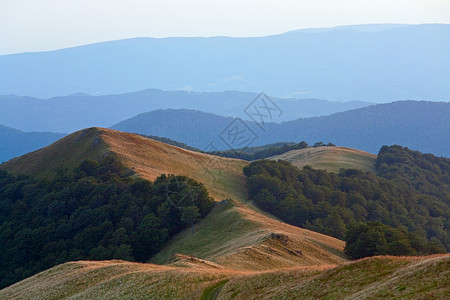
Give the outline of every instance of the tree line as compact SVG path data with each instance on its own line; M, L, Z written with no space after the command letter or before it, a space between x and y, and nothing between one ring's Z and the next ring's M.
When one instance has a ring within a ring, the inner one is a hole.
M304 149L310 147L305 141L298 143L279 143L241 149L233 149L220 151L216 151L206 152L209 154L215 155L223 157L234 158L242 159L247 161L251 161L268 158L269 157L282 154L292 150ZM312 145L312 147L331 146L336 146L330 142L326 144L322 142L317 142Z
M0 289L55 265L69 261L89 259L93 260L118 259L144 262L160 250L170 237L183 229L193 225L197 220L207 215L213 206L213 201L203 184L183 176L162 175L153 182L134 178L117 160L110 156L101 161L85 160L71 172L63 169L58 170L52 179L38 179L26 176L16 176L0 170L0 266Z
M434 253L448 251L450 247L449 231L450 203L450 160L414 151L397 145L389 147L381 147L376 164L377 174L350 169L341 169L338 174L321 170L317 170L307 166L300 170L287 162L262 160L254 162L244 168L244 173L248 178L249 195L258 207L279 217L288 223L306 228L342 239L347 241L346 253L355 258L368 255L361 250L371 243L371 238L378 234L380 243L379 248L371 252L372 255L381 254L410 255ZM370 223L377 221L381 223Z

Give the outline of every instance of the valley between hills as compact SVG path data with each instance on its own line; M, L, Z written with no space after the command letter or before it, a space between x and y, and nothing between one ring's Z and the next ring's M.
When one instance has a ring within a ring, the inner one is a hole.
M29 175L50 179L58 168L73 169L86 159L99 160L113 154L130 173L131 177L154 180L163 173L188 176L202 183L216 202L211 212L194 226L195 231L188 228L175 235L163 248L146 263L138 263L119 260L91 261L74 261L61 264L0 290L0 298L7 299L238 299L370 299L382 298L442 299L448 296L448 279L450 275L450 254L410 257L378 256L352 261L343 253L345 242L336 238L291 225L258 208L247 196L246 178L241 170L250 163L237 159L225 158L183 149L137 135L103 128L89 128L69 135L46 147L1 164L0 169L16 175ZM336 171L341 168L356 167L364 171L373 171L376 157L363 151L341 147L319 147L292 151L270 158L286 160L300 167L307 165Z

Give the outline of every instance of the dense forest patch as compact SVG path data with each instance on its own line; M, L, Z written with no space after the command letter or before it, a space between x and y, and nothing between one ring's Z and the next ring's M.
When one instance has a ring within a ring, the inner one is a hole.
M170 237L208 214L214 204L203 184L183 176L162 175L153 182L132 178L130 170L124 169L120 163L110 156L99 163L91 160L85 160L72 173L65 170L57 170L57 176L50 180L38 180L32 177L22 176L14 176L4 171L0 171L0 266L0 289L43 270L64 262L75 260L85 260L122 259L132 261L145 261L160 250Z
M449 177L450 160L446 158L439 158L429 154L423 154L398 146L384 147L380 151L376 167L379 175L350 169L341 169L339 174L313 169L307 166L301 170L284 161L257 161L244 168L244 173L248 178L249 197L261 208L272 213L288 223L310 229L342 239L350 237L349 230L365 230L360 225L372 221L378 221L387 226L374 228L382 233L390 234L403 241L408 240L401 251L378 252L385 254L406 254L411 255L441 252L450 249L449 227L450 207L449 209L450 189Z

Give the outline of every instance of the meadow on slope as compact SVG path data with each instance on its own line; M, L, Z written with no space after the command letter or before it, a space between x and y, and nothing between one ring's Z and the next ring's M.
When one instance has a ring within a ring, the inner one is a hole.
M294 150L268 158L274 160L284 160L289 162L300 169L306 165L308 165L316 169L325 169L329 171L338 173L340 168L357 169L364 171L368 171L376 174L375 163L376 155L363 151L346 147L335 146L331 147L324 146L318 147Z

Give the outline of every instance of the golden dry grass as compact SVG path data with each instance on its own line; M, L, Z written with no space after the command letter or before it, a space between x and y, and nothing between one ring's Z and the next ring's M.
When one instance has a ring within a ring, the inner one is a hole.
M309 165L314 168L319 169L325 169L332 172L338 172L340 168L351 168L376 173L375 166L376 155L363 151L345 147L327 147L324 146L320 147L294 150L278 155L270 157L269 159L276 160L285 160L300 168L306 165Z
M237 274L234 270L217 270L213 268L181 268L117 261L103 261L99 262L79 261L63 264L38 274L0 291L0 299L139 299L197 299L201 297L203 290Z
M184 149L146 138L137 135L111 130L102 129L102 138L106 143L111 151L119 155L123 162L127 167L131 168L140 176L146 179L153 180L161 174L167 173L187 176L204 183L211 195L217 200L232 198L241 200L245 198L245 179L241 169L248 163L243 160L224 158L196 152Z
M449 280L450 276L450 254L419 257L403 257L381 256L368 258L338 266L311 278L300 282L292 289L275 289L268 299L295 299L299 298L306 299L447 299L450 294ZM222 300L227 298L224 290ZM265 297L258 297L259 300Z
M0 299L200 299L204 293L209 292L220 286L216 299L448 299L450 291L449 285L450 271L450 254L421 257L408 257L404 258L385 256L368 258L335 266L331 265L295 267L264 271L240 271L224 268L198 266L199 262L183 266L164 266L117 261L88 262L82 261L63 264L38 274L0 291ZM197 259L183 256L181 260L195 260Z

